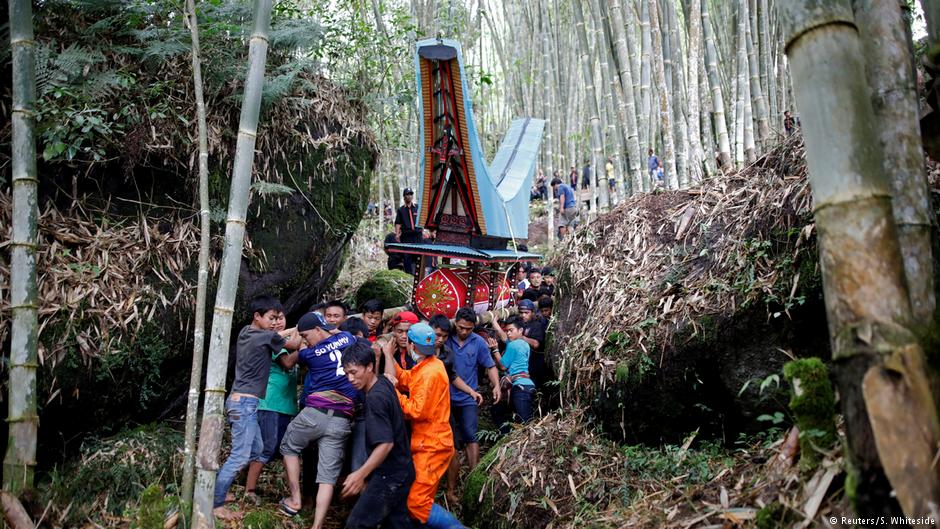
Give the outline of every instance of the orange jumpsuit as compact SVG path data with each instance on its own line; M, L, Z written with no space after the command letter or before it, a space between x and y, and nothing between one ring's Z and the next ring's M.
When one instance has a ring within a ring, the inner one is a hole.
M409 392L408 396L398 394L405 418L411 421L411 449L416 476L409 493L407 504L410 515L423 523L428 520L439 483L446 471L455 451L452 432L449 424L450 406L449 380L443 362L432 354L409 370L404 370L396 364L396 374L399 390Z

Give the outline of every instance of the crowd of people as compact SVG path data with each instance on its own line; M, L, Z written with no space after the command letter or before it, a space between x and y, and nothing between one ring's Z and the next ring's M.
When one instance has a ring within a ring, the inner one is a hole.
M461 450L471 470L479 461L478 422L480 404L484 403L479 376L484 373L491 389L493 417L502 433L532 418L537 389L550 380L544 353L546 330L552 314L553 272L520 263L513 272L518 314L487 329L477 326L477 315L471 308L460 308L453 321L440 314L425 320L406 310L383 322L384 306L376 299L362 304L359 316L348 316L348 307L338 300L316 305L287 330L283 305L273 296L258 296L249 303L251 322L239 332L236 345L235 379L225 405L232 436L232 450L216 476L213 515L224 520L242 515L226 506L235 499L229 488L246 467L245 500L261 503L255 487L266 464L281 455L289 490L277 507L284 516L295 517L303 506L304 482L315 481L313 529L322 529L337 486L343 498L357 498L345 527L406 527L461 528L460 522L435 499L440 483L447 474L446 497L456 503Z

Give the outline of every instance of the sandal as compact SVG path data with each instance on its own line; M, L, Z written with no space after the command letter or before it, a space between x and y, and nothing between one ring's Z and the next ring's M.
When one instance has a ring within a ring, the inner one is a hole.
M299 513L300 509L294 509L290 507L287 503L287 499L285 498L279 502L278 509L278 513L289 518L293 518Z

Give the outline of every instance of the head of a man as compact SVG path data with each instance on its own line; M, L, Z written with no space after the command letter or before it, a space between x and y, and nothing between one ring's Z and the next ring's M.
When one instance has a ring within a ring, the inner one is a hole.
M789 110L785 110L787 111L784 111L784 116L786 117L790 117L791 114Z
M435 354L435 344L437 336L431 326L426 323L421 322L410 326L407 333L409 352L416 362L420 362L425 357L430 356Z
M410 206L412 204L414 197L414 193L412 189L408 188L406 188L403 192L403 197L405 204Z
M555 285L555 273L553 268L546 266L541 270L543 282L547 285Z
M347 313L347 307L341 300L330 300L323 309L323 315L326 321L331 325L338 326L346 319Z
M249 305L249 309L252 316L252 321L251 326L258 329L275 331L283 329L284 312L283 307L279 300L273 296L267 295L260 295L252 299ZM276 329L279 324L282 325L280 329Z
M357 340L357 342L343 351L342 360L343 367L347 378L353 387L362 391L368 391L374 384L377 379L375 371L375 356L369 342L364 340Z
M531 268L528 273L528 279L531 287L537 288L541 286L542 280L542 275L540 270L536 268Z
M362 318L355 317L348 317L338 326L339 330L347 332L357 337L363 338L367 338L369 334L369 330L367 325Z
M455 334L458 340L463 341L469 338L472 333L477 321L476 313L471 309L467 307L462 307L457 313L455 317Z
M524 336L525 326L521 319L517 316L509 319L504 326L507 336L510 341L521 339Z
M408 311L403 311L393 317L391 323L393 336L397 344L400 349L406 349L408 345L408 341L407 332L412 325L418 323L419 319L415 313Z
M518 304L518 312L520 316L524 323L529 323L534 317L534 312L536 309L535 303L528 299L522 299Z
M308 312L298 320L297 327L297 331L309 346L315 345L331 336L336 327L326 322L323 316L316 312Z
M539 311L543 317L547 320L551 318L553 313L553 301L551 297L547 295L544 295L539 298L538 303L537 303Z
M370 299L359 308L363 319L367 325L370 333L375 333L381 323L384 309L384 307L381 301L377 299Z
M429 324L435 332L436 338L435 346L438 348L442 347L450 335L451 329L451 325L449 320L444 314L438 314L430 318Z

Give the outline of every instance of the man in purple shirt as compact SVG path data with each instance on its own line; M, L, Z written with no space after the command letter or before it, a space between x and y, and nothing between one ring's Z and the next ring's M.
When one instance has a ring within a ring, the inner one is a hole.
M333 494L333 490L342 468L346 440L351 431L351 421L357 391L348 380L342 365L342 351L356 343L356 338L347 332L334 333L335 327L327 323L320 314L311 311L298 320L297 330L309 346L299 352L297 361L308 368L304 384L303 400L304 408L291 422L283 438L280 448L283 457L291 495L280 502L280 510L285 516L294 517L303 505L300 484L300 453L310 442L317 442L319 454L316 480L318 484L313 529L321 529Z

